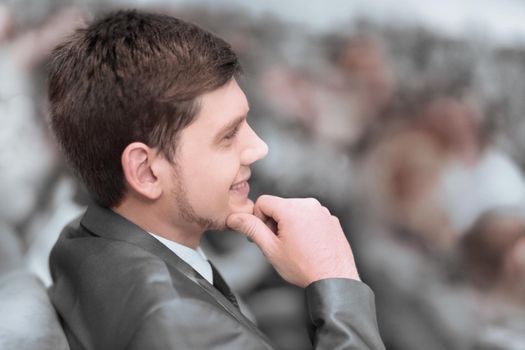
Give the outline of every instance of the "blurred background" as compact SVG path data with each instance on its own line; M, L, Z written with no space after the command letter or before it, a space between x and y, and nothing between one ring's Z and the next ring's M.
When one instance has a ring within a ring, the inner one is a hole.
M0 0L0 301L0 346L7 341L1 335L27 332L28 324L45 316L36 311L45 300L45 287L51 283L46 258L63 225L81 213L90 199L66 167L47 129L46 94L46 55L60 40L98 15L114 9L133 7L168 13L196 23L226 39L238 53L246 73L240 82L251 102L250 124L269 145L270 155L253 169L252 198L264 193L288 197L316 197L341 219L354 251L362 279L375 290L379 327L388 350L525 349L525 117L525 3L519 0L445 1L387 0L294 1L142 0L132 1ZM266 263L256 247L232 232L210 232L202 245L243 301L245 310L281 349L311 349L306 332L302 290L286 284Z

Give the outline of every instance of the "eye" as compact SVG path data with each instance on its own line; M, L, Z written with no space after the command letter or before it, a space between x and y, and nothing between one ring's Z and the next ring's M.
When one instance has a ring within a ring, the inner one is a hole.
M232 140L237 134L239 130L239 126L238 126L226 135L224 136L224 140Z

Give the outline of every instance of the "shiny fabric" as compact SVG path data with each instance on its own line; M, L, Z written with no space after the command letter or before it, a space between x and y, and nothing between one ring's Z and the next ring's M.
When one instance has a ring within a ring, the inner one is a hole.
M107 209L94 205L89 207L83 217L66 226L51 253L50 266L54 283L48 292L61 320L72 350L81 349L93 350L146 349L157 350L180 349L273 349L271 342L227 297L156 239L131 222ZM343 279L329 279L314 283L306 289L308 310L312 324L312 339L316 349L384 349L379 336L373 308L373 294L367 286L359 282Z

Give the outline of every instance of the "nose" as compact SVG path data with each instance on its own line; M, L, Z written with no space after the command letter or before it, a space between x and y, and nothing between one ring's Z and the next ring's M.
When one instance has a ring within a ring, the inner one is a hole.
M266 143L258 136L252 128L248 124L248 130L247 137L246 146L242 149L240 159L242 165L249 165L259 160L264 158L268 153L268 147Z

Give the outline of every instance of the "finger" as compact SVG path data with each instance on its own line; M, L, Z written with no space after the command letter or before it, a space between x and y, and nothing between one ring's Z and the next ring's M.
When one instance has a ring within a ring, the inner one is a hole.
M245 235L249 239L256 243L265 255L269 251L273 249L277 239L274 233L257 217L253 215L244 213L235 213L230 215L229 215L226 221L228 227Z
M254 215L260 219L273 233L277 235L277 225L276 221L272 218L268 216L265 215L258 206L254 206Z
M286 208L286 200L280 197L268 195L262 195L256 200L254 208L254 213L256 212L264 215L264 216L272 218L274 221L279 222L283 216Z
M254 205L254 207L253 214L261 220L261 221L266 222L269 218L269 216L266 216L262 211L259 206Z

